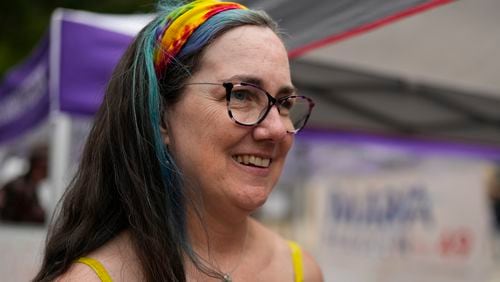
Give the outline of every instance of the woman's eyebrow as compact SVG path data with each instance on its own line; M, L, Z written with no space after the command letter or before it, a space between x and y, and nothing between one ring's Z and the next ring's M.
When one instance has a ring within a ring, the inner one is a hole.
M226 81L234 81L243 82L255 85L261 87L263 86L263 81L259 77L251 75L235 75L231 77Z
M297 90L294 86L284 86L280 88L277 94L277 95L281 96L286 95L288 95L286 96L294 94L298 91Z
M263 86L264 84L262 79L256 76L250 75L235 75L231 77L226 81L233 81L244 82L249 83L255 85L264 89ZM284 95L290 95L296 93L296 89L294 86L290 85L291 86L283 86L278 90L277 95L281 96Z

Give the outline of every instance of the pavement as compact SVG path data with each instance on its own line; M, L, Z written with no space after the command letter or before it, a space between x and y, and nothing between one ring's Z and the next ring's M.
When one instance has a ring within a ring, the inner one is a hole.
M0 281L5 282L31 281L38 269L41 259L41 255L46 233L46 226L4 224L0 222Z

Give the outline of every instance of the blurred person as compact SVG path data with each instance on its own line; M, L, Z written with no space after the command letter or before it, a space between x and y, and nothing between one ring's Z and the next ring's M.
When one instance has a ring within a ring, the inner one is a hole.
M490 201L492 205L494 223L496 232L500 235L500 164L497 164L497 166L492 174L491 178L489 180L488 190L489 194Z
M44 144L34 146L30 153L29 160L29 166L26 173L6 183L0 191L0 220L8 222L41 223L45 223L45 212L40 203L38 197L38 191L43 180L47 178L48 156L48 146Z
M118 64L110 81L102 104L86 144L78 171L62 199L58 218L50 228L42 265L34 281L323 281L321 272L315 260L296 243L286 240L249 216L263 205L280 177L286 157L296 134L303 128L314 105L310 99L297 94L291 80L287 52L279 36L275 22L262 11L250 10L237 3L203 0L187 3L159 4L159 15L138 34Z

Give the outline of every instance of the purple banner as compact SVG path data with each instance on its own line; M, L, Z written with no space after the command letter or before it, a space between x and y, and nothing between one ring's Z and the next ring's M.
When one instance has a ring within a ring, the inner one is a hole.
M61 32L59 89L60 105L60 110L64 112L69 112L73 114L92 115L96 112L102 101L105 89L108 81L116 64L132 40L130 36L78 23L62 20Z
M22 135L46 120L49 112L48 69L48 56L49 44L46 36L33 53L25 62L8 73L0 85L0 144L5 143Z
M372 134L361 132L337 130L333 129L320 129L306 128L297 136L298 140L318 142L331 142L353 144L351 143L366 144L377 144L395 149L400 148L408 152L413 152L418 155L421 154L432 154L462 156L496 161L500 161L500 147L495 144L477 144L460 142L456 140L438 140L419 138L413 138L409 136L401 136L377 134Z

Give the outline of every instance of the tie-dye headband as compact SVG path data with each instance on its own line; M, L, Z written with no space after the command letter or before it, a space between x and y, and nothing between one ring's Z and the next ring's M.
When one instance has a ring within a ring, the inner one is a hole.
M248 9L241 4L230 2L221 2L213 0L197 0L182 6L170 13L161 23L157 29L156 40L156 44L154 52L154 62L156 75L160 76L173 58L177 55L194 31L207 20L218 13L228 10L235 9Z

